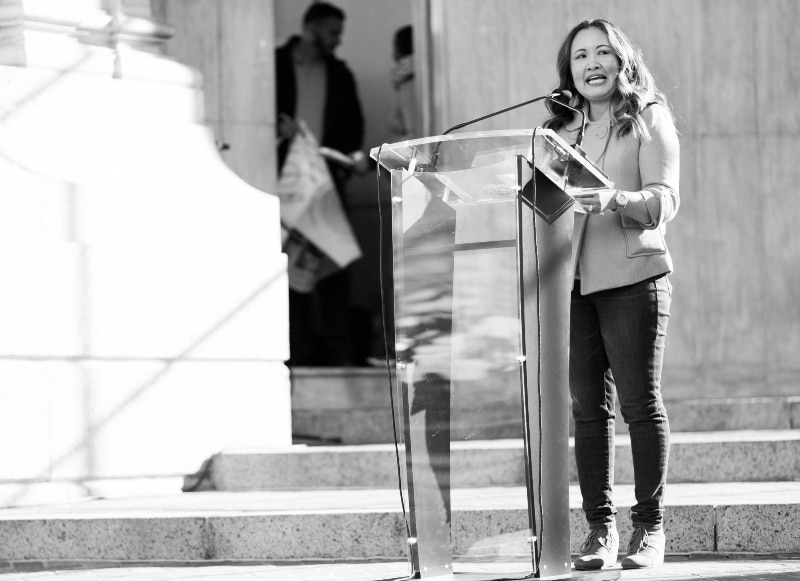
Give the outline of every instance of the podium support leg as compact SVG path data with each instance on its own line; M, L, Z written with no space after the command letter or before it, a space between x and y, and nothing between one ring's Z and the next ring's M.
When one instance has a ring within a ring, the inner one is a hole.
M528 462L528 504L534 543L534 568L537 579L562 579L571 577L569 509L568 428L569 299L571 288L571 239L574 213L569 209L554 217L544 215L537 207L553 208L564 193L547 180L537 180L521 158L518 164L520 183L534 181L533 200L526 200L521 196L518 204L521 280L521 315L524 362L522 368L522 397L526 423L526 458Z

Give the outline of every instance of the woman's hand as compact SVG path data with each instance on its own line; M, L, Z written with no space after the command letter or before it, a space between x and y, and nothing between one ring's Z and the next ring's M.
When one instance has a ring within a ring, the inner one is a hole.
M615 197L618 190L604 188L597 190L589 190L573 196L578 203L575 210L589 214L601 214L608 209L613 210L616 206Z

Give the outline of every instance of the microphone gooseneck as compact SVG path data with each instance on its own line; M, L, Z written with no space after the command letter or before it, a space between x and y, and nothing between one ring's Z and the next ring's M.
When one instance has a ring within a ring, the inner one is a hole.
M568 101L571 97L571 92L564 90L557 90L546 95L540 96L486 115L458 124L444 131L441 135L446 135L453 131L460 129L469 125L501 114L524 106L545 99L556 101L555 102L575 111L580 111L568 105L564 105L557 97L566 97ZM435 171L439 155L439 148L442 142L439 142L432 156L430 165L431 169ZM582 131L579 139L582 139Z
M521 103L488 114L456 125L443 132L443 136L451 132L469 125L521 107L544 99L549 99L554 100L560 104L562 103L556 99L568 92L571 99L571 94L567 91L556 91L549 94L531 99Z
M570 105L569 103L572 97L572 91L564 89L556 92L567 101L565 102L560 99L555 98L551 99L558 104L568 109L581 115L581 126L576 142L576 148L580 150L585 131L586 121L586 113L581 109L576 108Z

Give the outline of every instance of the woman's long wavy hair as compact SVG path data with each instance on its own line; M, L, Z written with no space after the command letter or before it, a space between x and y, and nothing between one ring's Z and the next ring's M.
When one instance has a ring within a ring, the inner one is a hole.
M560 47L557 59L559 82L557 90L569 90L572 94L570 105L581 109L587 101L578 91L573 80L571 69L571 50L574 39L579 32L590 27L596 27L607 35L609 43L617 58L620 66L616 81L617 92L612 98L610 115L613 123L617 128L617 136L622 137L631 133L648 140L650 136L641 115L645 107L652 103L660 103L671 113L666 97L656 86L654 79L645 63L640 49L631 42L621 29L606 19L583 20L570 31ZM574 113L548 100L547 106L552 116L543 125L554 130L558 130L566 126L573 118Z

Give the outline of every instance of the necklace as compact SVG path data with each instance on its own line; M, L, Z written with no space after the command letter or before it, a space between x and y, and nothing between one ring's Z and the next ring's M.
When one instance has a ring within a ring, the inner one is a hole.
M599 139L605 138L608 134L610 130L610 120L606 117L596 121L587 121L587 129L591 129L593 136Z
M611 137L611 127L610 123L601 126L597 129L596 136L600 139L605 138L605 143L601 153L595 162L604 170L604 166L605 156L608 149Z
M609 126L606 124L601 124L596 127L594 131L595 135L598 139L603 139L608 135L609 131Z

